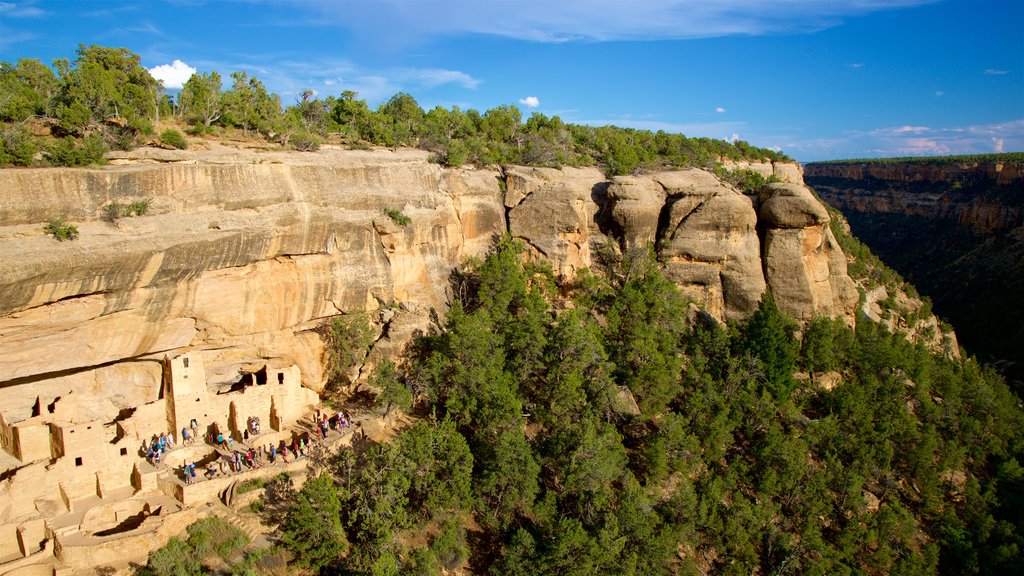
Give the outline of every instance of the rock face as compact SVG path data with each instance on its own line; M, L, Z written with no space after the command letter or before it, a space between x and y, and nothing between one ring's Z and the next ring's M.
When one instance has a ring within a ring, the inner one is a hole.
M1004 231L1024 225L1024 197L1019 193L1024 187L1024 162L975 162L919 161L914 163L882 162L812 163L807 165L807 181L826 202L845 212L872 213L890 213L947 219L959 226L981 233Z
M2 409L22 418L36 397L46 402L75 388L81 395L110 398L119 409L151 401L159 394L159 358L191 350L202 354L211 384L234 381L243 366L262 358L298 365L305 386L319 390L324 382L321 339L314 330L328 317L355 310L369 310L384 325L381 349L397 354L418 328L427 327L432 310L443 315L450 300L449 275L468 256L484 256L496 235L507 232L523 241L532 257L546 260L565 278L593 264L594 248L606 243L624 250L655 243L668 273L692 299L720 320L737 319L753 310L767 286L782 308L803 320L816 312L851 318L857 301L845 272L845 260L827 228L828 215L800 182L798 166L768 166L787 183L775 185L764 198L747 197L705 171L695 169L607 180L597 169L446 169L428 162L426 152L325 150L315 153L258 152L219 148L161 155L146 149L119 156L117 164L100 169L0 169L0 385L14 402ZM80 239L59 243L41 230L46 217L60 215L79 226ZM125 202L152 200L146 215L106 222L102 217L111 201ZM384 213L396 209L412 220L403 226Z
M346 153L328 151L314 156L247 154L221 165L217 155L188 164L120 166L96 170L0 170L0 225L0 341L5 352L0 359L0 372L9 383L32 383L39 394L60 395L67 375L133 360L152 360L174 350L203 349L212 380L237 378L239 365L253 359L278 358L300 366L306 386L322 387L321 340L312 330L325 318L356 309L374 310L396 302L426 318L432 308L444 311L450 269L467 256L485 254L492 237L506 228L497 171L443 170L418 153ZM124 203L143 198L153 199L147 215L119 220L116 227L98 217L112 199ZM78 224L81 235L77 241L60 243L43 234L39 221L57 213ZM413 222L399 227L383 212L384 208L400 209ZM153 396L156 386L138 394Z
M843 316L857 304L859 296L853 281L846 275L846 259L828 225L830 218L827 212L805 186L787 183L770 184L761 208L761 218L766 228L764 258L767 281L777 301L786 302L785 309L801 321L808 321L817 313L829 316Z

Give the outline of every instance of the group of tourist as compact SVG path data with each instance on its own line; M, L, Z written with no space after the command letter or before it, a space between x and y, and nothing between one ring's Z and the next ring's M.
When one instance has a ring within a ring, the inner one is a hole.
M256 436L260 434L260 420L258 416L252 416L248 418L248 430L252 436Z
M339 432L351 426L352 422L350 416L346 414L343 410L339 410L336 417L332 418L326 413L321 414L319 410L314 418L314 422L320 433L321 439L326 440L329 429L337 429Z
M209 442L225 452L206 464L204 476L208 479L255 469L267 464L276 465L279 459L286 463L306 456L314 443L325 440L329 430L343 431L352 425L351 417L340 409L333 417L329 414L317 412L313 419L317 433L312 438L307 434L293 437L290 443L283 441L254 447L241 445L237 450L232 435L213 430L208 435ZM153 465L158 465L167 452L175 446L174 434L162 433L143 441L142 451ZM181 428L181 445L193 445L200 434L197 419L192 419L189 426ZM178 473L185 484L190 485L197 481L196 465L195 461L182 463ZM245 440L260 434L260 420L257 415L247 418L247 426L244 432Z
M165 454L174 447L174 435L169 433L161 433L158 435L154 434L150 439L144 439L142 443L141 453L144 454L148 462L153 465L158 465Z
M196 467L194 462L187 464L182 465L182 474L185 484L192 484L196 482L196 473L195 469Z

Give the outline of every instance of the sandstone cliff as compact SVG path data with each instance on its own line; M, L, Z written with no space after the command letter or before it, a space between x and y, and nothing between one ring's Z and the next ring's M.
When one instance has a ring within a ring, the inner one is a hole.
M370 311L381 324L379 348L395 352L449 303L449 275L466 257L484 255L495 236L508 231L565 277L592 265L592 250L606 242L623 249L655 242L669 275L699 304L721 319L736 319L753 310L766 287L771 287L780 306L802 321L820 313L852 319L858 296L845 270L845 259L828 227L828 214L800 181L798 167L759 167L781 173L788 182L774 185L759 197L747 197L707 172L696 169L608 180L597 169L447 169L428 162L426 152L323 150L317 153L255 152L216 147L206 151L173 152L143 149L122 156L105 169L0 169L0 371L8 411L25 412L38 397L45 402L71 390L112 400L115 409L135 406L159 395L159 358L189 349L202 351L211 382L230 382L253 360L276 359L299 366L305 386L323 387L322 344L314 329L327 317L358 309ZM110 223L101 218L108 203L152 199L147 214ZM80 239L61 243L44 234L41 222L57 214L78 225ZM402 227L383 213L385 208L402 211L412 222Z
M826 202L844 211L849 210L861 213L894 213L946 219L979 232L989 232L1014 228L1024 223L1024 175L1024 162L935 162L919 161L911 163L886 162L814 163L806 165L806 180Z

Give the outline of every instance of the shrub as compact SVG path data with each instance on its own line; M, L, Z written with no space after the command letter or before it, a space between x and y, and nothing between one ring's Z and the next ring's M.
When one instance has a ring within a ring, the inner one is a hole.
M238 528L219 518L209 517L198 521L188 526L187 531L189 536L188 543L192 548L196 557L205 558L215 554L221 558L226 560L244 547L249 544L249 537Z
M441 530L431 544L430 548L440 563L448 570L454 570L468 558L469 553L465 536L465 530L454 522L448 521L443 525Z
M411 218L406 215L399 210L390 208L385 208L384 213L396 224L400 226L408 226L411 222Z
M136 147L139 133L137 130L129 126L122 126L114 125L112 126L103 126L101 132L103 136L102 141L108 149L127 151Z
M265 484L265 480L261 478L248 480L239 485L236 491L236 495L240 495L257 489L262 489Z
M202 124L198 124L189 127L186 130L187 133L194 136L200 136L213 134L215 132L215 128L212 126L207 126Z
M291 137L289 142L292 148L301 151L314 151L319 150L322 142L321 138L317 135L306 132L299 132Z
M125 206L114 200L103 209L103 219L108 222L115 223L120 218L126 215L125 213L126 209Z
M32 163L33 157L38 147L28 130L20 126L16 126L0 131L0 165L12 165L26 166Z
M76 240L79 234L77 227L73 224L68 223L61 217L52 217L48 219L43 231L52 236L59 241L70 240Z
M374 333L366 313L362 311L357 311L352 313L336 317L325 323L321 332L326 344L331 374L336 377L343 375L354 366L361 362L373 341Z
M46 161L50 164L56 166L84 166L92 164L105 164L104 153L108 150L99 134L91 134L82 140L81 147L73 137L67 137L48 146L44 154Z
M122 204L115 200L105 207L103 213L103 219L111 223L115 223L118 219L123 217L140 216L147 213L153 199L145 199L134 201L127 205Z
M175 129L165 129L160 136L160 141L164 144L183 150L188 148L188 143L182 134L182 133Z
M134 201L128 205L128 216L140 216L146 214L152 202L152 199L145 199Z

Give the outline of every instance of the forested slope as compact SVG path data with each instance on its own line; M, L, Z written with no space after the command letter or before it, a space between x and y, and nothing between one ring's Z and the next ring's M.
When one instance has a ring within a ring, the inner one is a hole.
M476 574L858 574L1010 573L1021 570L1024 413L999 376L972 361L951 361L867 321L852 329L834 320L814 320L799 339L767 294L757 312L745 322L727 327L699 320L649 255L613 263L605 275L582 275L573 285L557 286L548 271L522 264L516 243L504 239L490 256L454 280L462 297L436 332L423 337L397 371L386 363L372 379L388 404L407 404L420 421L390 442L340 454L321 475L284 502L286 513L267 520L281 522L280 558L328 574L433 574L459 567ZM151 573L166 574L171 552L160 551L150 565ZM266 574L251 557L238 568Z

